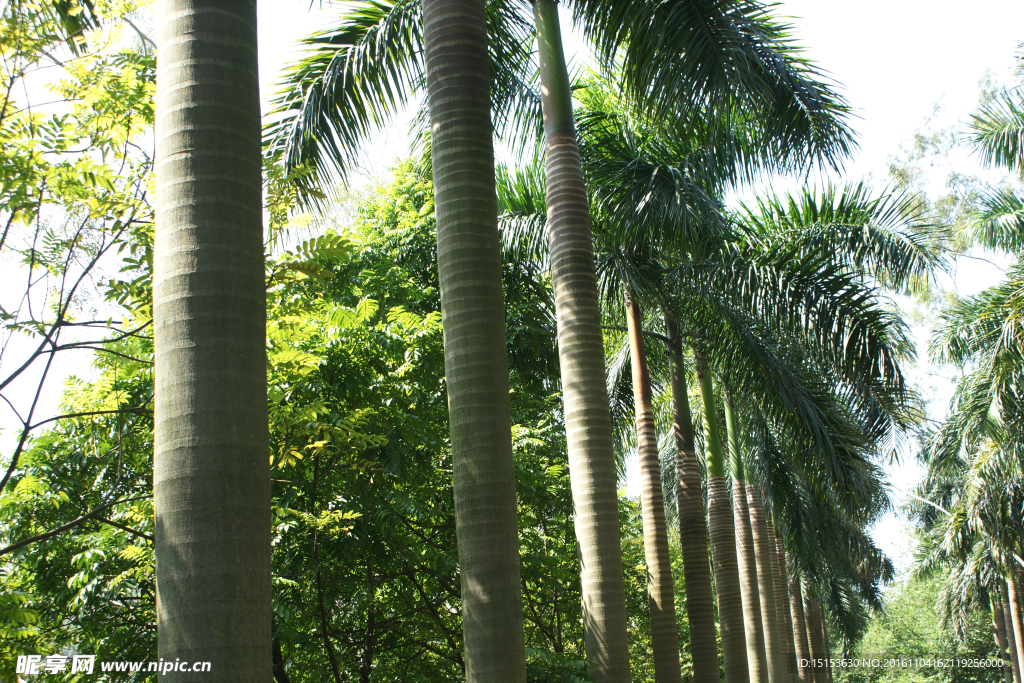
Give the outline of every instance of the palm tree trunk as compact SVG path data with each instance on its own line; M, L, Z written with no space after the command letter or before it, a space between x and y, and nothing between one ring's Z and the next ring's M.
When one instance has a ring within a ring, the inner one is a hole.
M505 318L501 278L501 258L494 187L494 157L489 95L488 42L485 1L481 0L423 0L425 60L431 123L438 262L453 467L456 527L459 554L466 679L468 683L522 683L526 677L520 578L516 490L512 451Z
M789 580L788 592L790 603L791 617L793 625L793 638L796 649L796 655L798 659L798 672L800 683L812 683L812 670L805 662L810 659L811 654L806 627L800 579L798 573L795 569Z
M545 136L547 231L557 322L557 331L571 484L581 570L582 606L587 659L594 663L589 670L596 683L627 683L630 679L625 594L611 420L604 374L604 351L588 202L574 127L570 87L563 50L555 0L535 0L534 5L538 42Z
M829 634L828 632L827 623L820 609L820 602L817 605L819 619L821 623L822 635L825 651L825 657L830 660L832 654ZM829 683L831 683L834 679L831 665L827 665L825 669Z
M1001 603L1001 609L1003 614L1009 657L1014 683L1021 683L1021 676L1020 663L1017 658L1017 651L1016 640L1012 626L1012 619L1010 615L1009 601L1004 598Z
M724 475L724 456L719 433L716 400L710 372L703 360L697 356L697 372L705 411L705 435L708 488L708 523L719 612L723 659L726 683L748 683L749 677L736 551L736 540L728 488Z
M990 602L995 640L996 640L998 655L1003 664L1002 668L1003 672L1004 683L1014 683L1012 665L1007 648L1007 632L1005 626L1005 621L1002 609L1002 604L999 595L990 595Z
M656 683L679 683L681 677L678 634L662 487L660 463L650 381L643 336L641 308L629 288L624 282L624 292L631 357L634 400L637 430L637 448L640 470L644 546L648 580L648 592L651 615L651 639Z
M1013 639L1016 647L1016 658L1017 668L1021 675L1024 675L1024 626L1021 619L1021 601L1018 588L1017 576L1012 575L1013 571L1011 567L1011 576L1006 577L1007 593L1007 603L1009 607L1010 619L1007 625L1007 632L1011 631L1012 626Z
M779 642L780 635L776 612L775 585L773 580L769 533L760 492L753 484L748 482L746 486L748 508L751 524L757 568L758 591L761 599L761 614L770 683L781 683L779 653Z
M674 432L677 451L676 468L676 493L680 547L683 559L686 604L689 627L694 683L719 683L720 679L710 566L708 559L708 541L703 491L697 461L691 412L686 384L681 341L673 318L666 313L666 328L674 345L671 356L671 385L673 405Z
M769 683L769 678L757 578L756 558L745 490L745 468L742 455L742 439L738 416L730 396L725 396L725 410L733 484L733 509L737 540L737 556L744 620L749 676L751 683Z
M777 614L781 616L779 620L782 661L784 679L789 683L796 683L796 657L793 638L793 625L788 602L788 588L789 582L785 551L781 539L775 534L775 556L778 566L778 573L776 577L776 592Z
M775 652L776 675L779 683L791 683L785 663L785 643L788 639L783 610L785 603L781 592L780 571L777 552L775 528L765 506L765 517L768 555L769 559L768 571L773 590L775 622L775 637L773 643L773 647L777 648Z
M827 662L829 655L824 639L823 622L817 599L809 597L806 611L808 631L813 655L816 661L813 669L815 683L829 683Z
M261 136L255 0L228 3L205 0L167 0L159 5L158 24L159 64L156 103L156 231L154 273L155 407L154 488L159 656L164 660L209 661L219 681L269 681L272 677L271 606L271 532L269 446L266 389L266 293L262 221ZM163 680L183 681L191 675L171 672Z

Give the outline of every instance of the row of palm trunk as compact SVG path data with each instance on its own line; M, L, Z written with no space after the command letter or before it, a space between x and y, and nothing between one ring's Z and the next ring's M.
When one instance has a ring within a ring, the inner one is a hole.
M227 5L211 0L166 0L160 7L157 113L157 226L154 291L156 362L156 425L155 488L159 655L165 660L210 661L219 681L269 680L272 676L268 437L266 429L263 252L260 197L260 143L255 0ZM424 69L429 97L441 295L465 638L466 680L470 683L524 683L525 673L499 243L496 220L489 91L487 8L482 0L423 0ZM574 128L570 88L554 0L534 1L543 97L549 245L569 458L580 560L586 651L595 683L626 683L630 678L611 420L605 383L601 320L587 195ZM701 540L705 528L692 439L692 426L678 425L681 524L697 679L717 678L710 577ZM710 537L729 683L749 680L734 527L719 442L709 453ZM679 662L660 477L642 485L646 539L658 681L679 681ZM779 638L785 581L774 537L751 488L753 558L745 557L746 568L756 567L766 654L754 657L761 680L780 681L788 674ZM649 392L643 393L643 363L638 361L638 418L645 450L654 445ZM825 653L820 611L813 599L806 610L811 654ZM710 375L700 377L705 406L715 405ZM657 460L645 451L642 470L654 478ZM689 423L684 389L677 398L677 414ZM708 410L707 434L717 433L717 416ZM681 361L675 361L676 385L683 386Z
M1003 662L1003 675L1005 683L1022 683L1022 669L1021 665L1024 660L1024 638L1021 607L1020 584L1023 572L1011 570L1004 579L999 579L996 586L990 587L989 596L994 634L999 655Z
M718 422L717 397L708 367L697 357L698 382L704 408L704 426L707 479L707 518L704 509L680 339L668 337L672 374L671 382L677 462L676 470L679 540L683 555L694 680L702 683L720 680L711 580L707 552L709 536L718 607L726 682L735 683L828 683L831 673L819 660L828 659L827 634L817 599L807 595L806 603L798 573L789 574L786 553L781 538L775 534L757 486L748 482L742 452L739 416L729 396L725 396L725 413L732 478L732 502L725 476L724 451ZM651 640L656 683L674 683L680 680L679 647L657 440L640 305L628 286L624 286L635 405L641 499L651 615Z

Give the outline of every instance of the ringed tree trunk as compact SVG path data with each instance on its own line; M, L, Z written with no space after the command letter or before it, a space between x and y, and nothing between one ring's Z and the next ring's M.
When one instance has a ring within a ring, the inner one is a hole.
M671 384L675 442L677 451L676 466L676 493L680 547L683 559L686 602L690 636L690 648L693 665L694 683L719 683L720 679L710 567L707 554L708 542L703 491L698 468L691 411L686 383L681 341L675 321L670 314L666 314L666 330L672 340L671 359Z
M820 608L820 601L817 606L820 622L821 620L822 635L825 651L825 657L830 659L832 654L829 634L828 632L827 623ZM827 665L825 668L829 683L832 683L833 679L833 673L831 665Z
M750 683L769 683L768 668L758 589L756 558L745 490L746 484L745 467L742 455L742 437L738 414L729 395L725 394L725 410L733 484L733 514L736 533L736 547L743 612Z
M780 633L780 642L784 680L788 683L796 683L796 656L792 638L793 626L788 603L788 587L789 583L785 551L780 537L777 534L773 536L775 548L774 556L777 562L778 570L776 577L776 602Z
M505 317L501 278L501 259L494 177L493 139L490 115L487 24L485 0L423 0L423 19L426 73L432 136L433 176L437 226L437 250L453 464L456 529L459 553L466 679L468 683L524 683L526 676L520 573L516 490L512 452Z
M827 661L829 654L824 639L823 622L818 601L812 597L808 596L806 613L807 619L807 626L813 655L816 660L813 670L814 683L828 683Z
M154 487L158 646L162 660L209 661L218 681L267 681L272 679L270 467L266 388L266 300L262 213L261 134L255 0L227 3L210 0L164 0L158 7L158 77L156 99L156 227L154 267L155 416ZM171 682L192 679L188 673L172 672L161 677Z
M588 202L573 120L570 86L562 45L555 0L534 0L545 134L545 160L547 211L547 235L557 321L557 332L571 485L581 569L581 586L586 658L595 664L589 670L596 683L628 683L630 679L624 582L611 419L605 382L604 351Z
M651 639L656 683L679 683L681 676L678 633L663 497L660 462L650 380L643 337L642 314L639 304L627 285L623 282L631 357L637 436L637 448L640 471L644 546L648 580L648 591L651 614Z
M702 358L697 356L697 373L705 411L705 435L708 490L708 523L719 611L723 658L726 683L748 683L749 679L745 634L743 628L743 612L736 553L736 539L728 487L724 475L724 456L718 428L717 402L710 372Z
M1011 574L1006 577L1007 593L1007 603L1009 607L1010 619L1007 623L1007 632L1012 630L1016 653L1016 666L1020 676L1024 679L1024 625L1021 618L1021 601L1019 591L1018 576L1011 567Z
M810 666L810 680L814 683L821 683L821 671L817 661L823 657L821 649L823 645L815 639L813 631L815 623L813 617L811 606L811 599L810 588L808 587L803 598L803 608L805 619L805 629L808 639Z
M792 637L796 648L796 656L798 660L797 671L801 683L812 683L812 670L806 662L811 658L811 654L806 627L800 578L794 562L794 573L790 576L788 590L793 631Z
M776 610L775 587L773 575L769 533L760 492L753 483L749 482L745 485L756 558L758 589L761 600L761 614L770 683L783 683L780 673L779 644L780 635Z
M1007 635L1001 601L998 595L990 595L990 605L992 613L993 629L999 658L1003 663L1002 669L1003 673L1004 683L1014 683L1012 667L1007 648Z
M1003 614L1007 643L1007 647L1009 654L1010 666L1013 677L1014 683L1021 683L1021 673L1017 656L1017 648L1012 626L1012 619L1010 615L1010 608L1007 599L1001 600L1001 609Z
M775 660L778 668L777 675L779 683L790 683L784 655L785 651L786 632L784 616L781 608L784 603L781 591L782 586L779 580L780 574L777 552L775 528L766 508L765 513L768 544L768 552L770 559L770 577L773 587L776 624L776 631L775 646L777 650L775 654Z

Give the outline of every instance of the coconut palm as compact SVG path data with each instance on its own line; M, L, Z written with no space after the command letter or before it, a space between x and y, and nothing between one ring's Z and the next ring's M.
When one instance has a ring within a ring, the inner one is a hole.
M159 62L156 99L157 183L153 300L155 339L155 433L154 488L159 654L166 661L208 661L223 681L271 680L271 573L270 482L265 339L266 299L261 195L260 110L257 71L256 2L169 1L159 5ZM188 673L163 674L170 680L184 680Z

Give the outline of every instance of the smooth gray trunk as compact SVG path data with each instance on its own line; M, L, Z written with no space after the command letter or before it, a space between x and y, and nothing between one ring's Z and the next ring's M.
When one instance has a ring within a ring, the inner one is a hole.
M271 528L266 366L266 310L261 183L261 133L255 0L227 3L208 0L162 0L157 9L158 72L156 101L156 225L154 263L155 411L154 487L158 648L163 661L210 661L212 681L271 681ZM173 672L160 676L165 681L193 680L191 673Z
M739 415L732 402L731 397L725 396L725 406L730 460L733 480L732 491L734 525L736 532L736 550L743 615L749 677L752 683L769 683L769 678L757 578L756 556L746 497L746 476L742 445L742 432L739 422Z
M779 656L779 632L776 608L774 576L772 570L771 538L769 534L763 503L759 490L749 482L746 487L748 508L751 524L757 567L758 590L761 601L761 613L769 678L772 683L782 683Z
M660 462L650 380L643 334L643 320L641 308L627 285L623 283L628 325L637 434L637 449L640 471L644 547L648 578L648 593L651 616L651 641L656 683L679 683L681 675L678 632L675 609L673 584L663 497Z
M808 597L805 613L807 620L807 626L812 652L816 661L813 670L815 683L828 683L829 677L827 662L829 655L828 649L824 638L823 621L818 601L814 598Z
M1017 653L1016 641L1012 626L1012 619L1010 615L1010 609L1008 601L1003 599L1001 604L1004 620L1008 651L1014 683L1021 683L1021 673Z
M704 406L706 457L708 496L708 526L719 612L723 659L726 683L748 683L749 676L736 550L736 538L728 486L724 476L724 452L719 433L716 399L710 372L703 360L697 357L697 374Z
M1022 624L1021 601L1019 591L1019 585L1017 581L1017 576L1007 576L1006 580L1007 594L1007 603L1011 617L1007 623L1007 631L1012 632L1015 646L1017 670L1024 680L1024 624Z
M580 562L583 623L587 659L593 663L589 670L596 683L629 683L630 677L625 594L611 418L605 380L603 335L588 201L572 115L572 101L555 1L535 0L534 11L537 29L545 136L547 232L555 306L570 478Z
M698 467L692 418L686 383L681 344L673 319L666 314L666 327L675 345L671 361L671 384L672 388L675 442L677 450L676 467L676 484L679 537L684 569L685 594L690 635L690 650L692 658L694 683L718 683L720 679L714 613L714 600L708 551L708 540L703 492Z
M790 603L791 618L793 626L793 633L792 637L794 641L798 663L797 673L801 683L811 683L813 674L811 669L807 663L812 656L807 634L800 578L798 573L795 569L789 580L788 591Z
M515 479L512 451L505 317L501 278L501 252L497 224L492 127L490 117L487 20L485 0L423 0L423 17L426 73L429 100L439 276L454 479L456 530L459 554L466 675L466 683L523 683L526 677Z
M1004 683L1013 683L1014 679L1013 676L1012 665L1007 648L1007 632L1005 626L1005 621L1000 597L996 594L990 598L990 603L992 614L993 629L998 655L1003 664L1002 668L1004 680Z
M776 593L777 615L779 614L780 644L784 677L788 683L794 683L798 680L796 655L793 638L793 624L789 608L788 591L789 581L785 550L779 535L774 535L775 551L774 555L778 565L778 573L776 577Z

